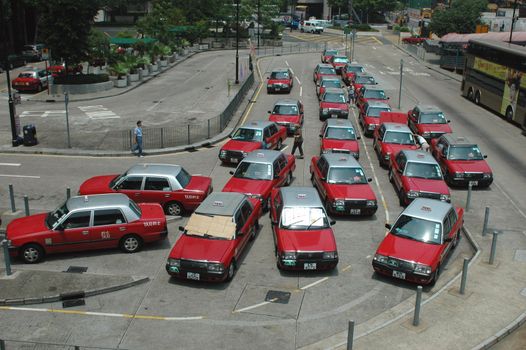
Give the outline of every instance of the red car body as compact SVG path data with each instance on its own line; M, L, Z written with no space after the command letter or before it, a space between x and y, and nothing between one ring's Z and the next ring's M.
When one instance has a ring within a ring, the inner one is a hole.
M270 113L269 117L269 121L274 122L286 128L288 133L289 134L293 134L297 127L302 127L304 120L304 112L303 105L300 101L291 99L283 99L276 102L272 111L267 111Z
M12 80L12 88L18 91L41 91L50 84L49 82L52 78L51 74L42 69L34 69L32 70L27 70L20 73L18 77Z
M335 55L338 55L338 50L329 49L325 49L321 55L321 62L324 63L330 63L331 58Z
M382 112L380 115L380 125L375 130L373 134L373 147L378 156L380 165L384 167L389 166L391 157L395 157L402 150L416 150L418 147L410 130L406 123L407 118L404 113L388 112ZM399 138L393 138L387 134L392 132L401 134Z
M62 76L66 75L66 69L64 65L52 65L54 66L49 66L47 69L50 74L52 74L53 77ZM68 73L71 74L77 74L82 73L83 69L83 65L77 64L79 65L68 66Z
M331 57L330 62L333 67L337 73L341 75L342 69L345 66L350 63L348 58L345 56L335 55Z
M346 85L350 85L353 80L355 75L359 73L363 73L365 72L365 68L361 65L354 63L349 63L343 67L341 73L342 79Z
M331 64L318 64L315 69L313 73L313 80L316 84L317 83L321 80L322 77L326 76L338 78L339 77L337 73Z
M353 124L348 120L340 120L328 119L323 125L320 132L320 155L324 153L348 153L352 155L357 159L359 159L360 153L359 140L361 136L357 136Z
M327 88L344 88L344 86L339 78L337 78L330 76L332 77L322 78L320 81L317 85L317 90L318 100L322 97L325 92Z
M384 90L377 88L373 85L373 86L366 85L365 87L362 87L362 91L357 92L356 106L357 106L359 110L362 110L366 102L371 101L376 101L383 102L389 105L389 97L386 96Z
M430 139L438 138L444 134L451 133L453 132L449 124L450 121L446 119L442 113L437 107L428 105L418 105L407 112L408 118L408 124L412 131L422 136L429 142Z
M270 77L268 77L267 86L267 93L287 92L290 93L293 87L294 79L291 69L287 68L282 68L280 69L276 69L272 71Z
M363 104L363 108L359 112L358 120L363 130L364 136L371 136L376 128L380 125L380 114L386 112L391 112L391 107L387 104L383 102L375 101L369 101Z
M332 88L327 88L321 98L319 104L319 120L325 120L331 118L341 118L348 119L349 112L349 108L348 99L346 92L342 89Z

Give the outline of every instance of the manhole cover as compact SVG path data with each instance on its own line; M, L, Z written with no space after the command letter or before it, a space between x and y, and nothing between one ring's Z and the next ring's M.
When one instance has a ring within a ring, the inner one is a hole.
M74 266L69 266L67 270L64 272L73 273L83 273L87 271L88 267Z
M265 300L271 302L275 303L288 304L291 294L290 292L277 291L273 290L269 290L266 295Z
M81 306L85 305L85 300L83 299L75 299L71 300L67 300L63 302L63 308L68 308L77 306Z

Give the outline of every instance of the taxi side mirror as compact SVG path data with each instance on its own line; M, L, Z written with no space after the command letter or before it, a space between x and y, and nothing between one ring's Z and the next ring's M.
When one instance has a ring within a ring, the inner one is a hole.
M179 231L184 232L185 231L185 227L183 226L179 226L178 229L179 227Z
M451 237L445 237L444 240L444 242L450 242L454 239Z
M483 158L486 159L487 157L487 155L483 155Z
M386 228L390 230L392 227L392 225L388 223L386 223L385 225L385 229Z
M358 136L356 137L358 141L359 140L361 139L361 136Z
M271 78L269 77L265 78L268 80Z
M387 100L390 100L390 97L387 97Z
M321 134L319 134L319 137L322 138L324 136Z
M367 178L368 183L369 182L372 182L372 178Z
M234 171L233 172L232 170L228 172L232 175L234 175Z
M270 114L272 113L269 109L269 111L266 112Z
M228 135L228 136L231 140L233 136L232 135Z
M447 123L450 123L451 121L452 120L447 120Z
M330 224L331 226L336 224L336 220L332 219L330 219Z

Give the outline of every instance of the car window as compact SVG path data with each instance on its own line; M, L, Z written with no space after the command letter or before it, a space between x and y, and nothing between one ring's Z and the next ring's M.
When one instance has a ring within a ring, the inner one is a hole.
M369 76L358 76L357 78L356 76L355 82L359 84L375 84L375 80L373 77Z
M379 139L380 140L382 141L384 137L385 131L385 127L383 124L379 129L378 131Z
M376 107L370 106L372 107L368 107L367 110L366 115L370 117L379 117L381 112L391 112L391 108L387 107Z
M277 217L279 217L281 213L282 207L283 207L282 204L281 195L279 191L276 196L274 198L274 205L276 212Z
M129 176L118 185L117 189L128 190L140 190L142 185L143 177L141 176Z
M299 111L297 106L295 105L275 105L272 113L274 114L285 115L295 115L299 114Z
M452 209L451 209L448 214L448 216L450 220L452 226L456 223L458 218L457 215L456 210Z
M236 230L241 230L245 223L246 222L243 216L242 211L241 209L236 212L234 217L235 219L236 226Z
M233 176L236 178L240 178L258 180L272 180L272 167L270 164L245 161L242 161L236 170Z
M279 156L278 160L280 167L281 170L285 168L287 164L287 160L285 156L283 154Z
M401 215L391 229L391 233L398 236L427 243L440 244L442 243L442 228L440 223L426 220L425 219L417 218L406 215Z
M242 214L244 218L245 222L249 220L251 214L253 209L251 205L248 201L245 201L242 206L241 209Z
M176 178L178 182L182 188L185 188L191 180L191 175L184 169L182 167Z
M446 216L443 221L443 224L444 234L447 235L450 233L451 229L451 224L450 220L448 216Z
M122 213L119 209L106 209L102 210L95 210L94 215L94 226L110 225L119 224L125 223L125 219Z
M321 157L318 159L317 166L321 173L322 167L323 169L325 162L326 164L326 160L322 157Z
M412 134L407 132L387 131L384 138L383 137L383 142L388 143L404 145L414 145L415 143L414 139Z
M437 180L441 180L442 176L440 168L437 164L428 163L412 162L408 162L404 172L405 177L406 176L419 178Z
M326 132L325 137L329 139L348 140L355 140L356 136L353 128L332 127L328 127Z
M273 124L269 126L270 131L271 135L273 135L277 133L278 131L277 125Z
M399 154L396 161L399 168L403 173L405 167L406 161L405 156L401 153L399 153Z
M232 137L233 140L248 141L262 141L262 136L263 138L262 132L261 130L244 128L241 128L236 131Z
M362 169L361 168L353 167L343 168L345 167L334 167L330 168L328 177L327 178L327 182L333 184L365 184L368 182Z
M311 229L318 230L321 228L329 228L329 223L326 214L322 207L285 207L283 210L283 214L281 217L281 222L280 227L286 229L307 230Z
M477 145L469 145L465 146L455 146L450 148L448 155L448 159L453 160L482 160L483 156L480 150Z
M386 96L383 90L374 90L366 89L363 96L364 98L381 99L386 99Z
M446 124L447 122L446 118L442 112L430 112L428 113L421 113L419 119L419 123L426 124Z
M346 103L346 98L344 94L342 93L325 93L323 96L323 100L324 102L337 103Z
M88 227L90 223L90 221L91 211L81 211L83 212L79 212L73 213L67 217L65 221L63 223L63 227L66 229L70 229Z
M269 138L271 135L270 127L268 127L264 129L264 138Z
M327 75L337 75L335 69L332 67L320 67L319 72L320 74Z
M171 189L167 178L159 177L147 177L145 183L145 185L144 190L163 191L170 191Z
M342 86L340 81L338 80L322 80L321 86L328 88L341 88Z
M272 72L270 76L270 79L288 79L289 77L289 73L286 71L279 71L275 72Z

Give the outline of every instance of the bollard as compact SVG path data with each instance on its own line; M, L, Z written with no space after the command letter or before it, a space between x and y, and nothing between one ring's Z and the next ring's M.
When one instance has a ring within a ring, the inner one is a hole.
M352 350L353 346L354 330L354 322L352 319L348 324L348 329L347 346L347 350Z
M489 207L485 207L485 211L484 222L482 232L482 236L484 236L486 235L487 227L489 219L490 209Z
M469 258L464 258L463 265L461 280L460 290L459 293L463 295L465 292L466 283L468 270L469 262Z
M68 187L67 186L66 193L66 198L67 200L70 199L71 195L71 189Z
M190 134L190 124L188 124L187 127L187 144L190 145L190 139L191 141Z
M208 119L207 122L207 139L210 139L210 119Z
M471 198L472 186L471 180L468 184L468 190L466 202L465 209L467 211L469 211Z
M490 253L489 264L493 266L494 262L496 251L497 241L498 231L493 231L493 235L491 249Z
M5 345L5 341L1 339L0 340L0 350L4 350L6 349Z
M422 286L418 286L417 289L416 299L415 306L414 316L413 321L413 326L418 326L419 324L420 313L421 303L422 290Z
M11 205L11 209L13 213L16 212L16 208L15 204L14 193L13 185L11 184L9 184L9 193Z
M8 246L9 248L9 241L6 239L5 239L0 242L1 246L2 244L3 249L5 264L5 270L6 276L10 276L12 272L11 271L11 264L9 252Z
M28 196L26 195L24 195L24 201L25 215L28 216L30 215L29 205Z

